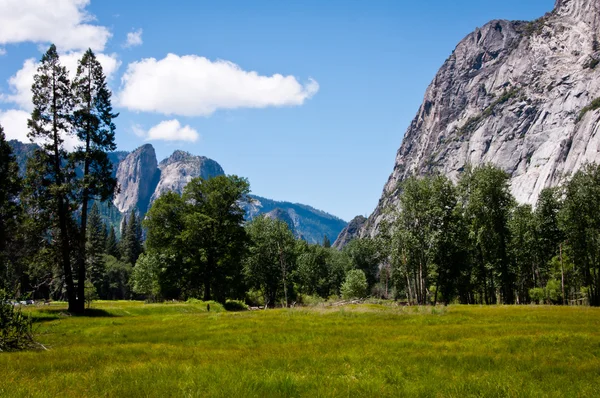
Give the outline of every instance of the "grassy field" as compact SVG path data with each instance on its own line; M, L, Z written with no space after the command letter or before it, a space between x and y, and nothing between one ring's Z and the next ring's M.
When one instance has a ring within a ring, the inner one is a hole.
M207 311L204 305L180 304L153 305L136 302L104 302L95 304L90 317L72 317L64 314L64 307L55 306L31 310L36 322L37 338L48 350L0 354L0 396L13 397L37 396L60 397L108 396L113 397L208 397L286 397L477 396L600 397L600 310L591 308L451 306L447 308L406 308L378 305L362 305L349 307L277 310L236 313Z

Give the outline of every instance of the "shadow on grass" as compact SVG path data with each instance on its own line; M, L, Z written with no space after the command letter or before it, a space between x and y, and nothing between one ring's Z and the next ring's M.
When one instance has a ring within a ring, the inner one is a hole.
M31 314L31 316L33 323L37 323L67 318L72 316L77 317L101 318L105 318L120 317L120 315L115 314L102 309L96 309L94 308L86 309L83 314L78 314L70 313L64 309L56 308L49 309L41 309L36 312Z

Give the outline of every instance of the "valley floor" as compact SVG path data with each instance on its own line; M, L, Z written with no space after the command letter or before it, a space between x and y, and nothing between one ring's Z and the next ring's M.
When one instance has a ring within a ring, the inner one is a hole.
M378 305L241 312L206 312L205 305L183 304L145 304L138 302L101 302L94 304L89 317L71 317L64 313L64 306L58 305L30 310L36 321L37 338L48 350L0 354L0 397L83 397L98 396L121 397L279 397L283 397L484 396L600 397L600 309L580 307L520 306L450 306L446 308L415 308Z

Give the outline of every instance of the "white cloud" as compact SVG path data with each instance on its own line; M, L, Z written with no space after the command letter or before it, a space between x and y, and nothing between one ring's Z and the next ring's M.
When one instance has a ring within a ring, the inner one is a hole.
M10 88L11 94L0 94L0 100L3 102L11 102L16 104L22 109L31 112L33 109L31 89L39 63L33 59L27 59L24 63L22 68L8 80ZM121 62L118 60L116 55L95 54L102 66L107 79L111 78L120 66ZM78 60L82 57L83 53L79 52L72 52L60 56L61 63L68 69L71 78L74 78L76 73Z
M199 138L199 133L194 129L188 125L182 126L178 120L174 119L173 120L163 121L146 131L142 129L139 125L132 126L132 131L136 136L145 138L146 141L156 140L167 141L179 141L196 142Z
M83 50L90 48L95 51L102 51L111 35L110 31L104 26L90 24L95 18L85 10L91 0L1 0L0 5L0 44L8 44L24 42L45 43L54 43L61 51L76 50Z
M277 74L270 76L262 76L253 71L245 71L235 64L224 60L211 61L206 58L193 55L183 56L169 54L163 59L150 58L129 64L127 70L122 79L122 90L119 95L119 104L131 110L162 113L168 115L207 116L219 109L258 108L301 105L319 91L319 84L311 78L304 86L294 77Z
M20 110L10 109L12 110L0 111L0 125L2 125L7 140L11 140L14 139L23 142L29 142L27 135L28 132L27 121L30 116L30 113Z
M4 55L6 54L6 50L4 48L0 47L0 56Z
M27 126L27 122L30 117L30 113L22 110L11 109L4 111L0 111L0 124L3 127L7 140L12 140L12 139L27 143L31 142L27 135L29 131ZM67 150L72 150L77 146L81 144L77 137L73 135L63 136L64 141L64 145ZM35 141L40 143L43 141Z
M126 42L123 47L127 48L141 45L143 44L142 35L143 31L142 29L138 29L138 30L132 32L128 32Z

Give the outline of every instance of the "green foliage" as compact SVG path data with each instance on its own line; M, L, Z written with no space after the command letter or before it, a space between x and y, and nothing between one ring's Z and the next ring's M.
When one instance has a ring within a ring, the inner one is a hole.
M153 254L146 253L141 255L138 259L131 275L131 283L133 291L138 294L149 297L154 301L160 293L159 275L161 264L160 257Z
M219 176L206 180L199 178L193 179L186 185L182 196L172 193L164 195L154 202L144 221L147 231L147 239L146 244L149 252L154 255L161 255L169 261L159 275L161 294L165 297L193 297L202 293L206 302L214 296L220 301L225 301L226 297L241 297L244 293L241 264L248 238L243 225L245 212L239 204L246 200L249 193L249 185L246 179L235 176Z
M21 310L17 308L10 302L8 297L3 290L0 290L0 352L5 351L16 351L31 348L34 343L33 339L32 324L31 318L23 314Z
M0 124L0 270L0 289L7 289L12 288L19 276L17 271L18 266L19 248L18 231L22 216L22 207L20 206L18 197L22 188L22 182L19 176L18 165L10 147L5 138L4 130Z
M546 294L543 288L533 288L529 290L529 295L533 303L543 304L544 300L545 300Z
M264 297L265 297L263 292L259 290L254 289L250 288L246 293L246 302L250 304L252 306L264 306L265 304Z
M97 204L94 203L89 214L86 231L87 235L85 257L86 255L86 265L88 272L88 278L94 285L97 291L101 291L103 279L106 269L104 255L106 243L106 228L100 216Z
M246 311L249 309L247 305L242 301L238 300L233 300L229 299L224 303L223 307L224 306L225 310L230 311Z
M362 270L350 270L347 274L344 282L341 287L341 294L344 299L362 298L366 297L367 293L368 283L365 274Z
M342 250L343 254L347 256L351 264L351 268L362 270L367 279L368 287L368 291L374 286L377 281L377 273L382 259L375 240L368 238L363 238L361 239L354 239L347 244Z
M246 229L250 242L247 255L244 262L244 273L249 284L265 293L265 301L270 306L274 306L279 296L283 293L284 304L288 305L288 291L291 287L291 280L290 275L294 272L296 263L295 238L286 222L270 218L266 216L259 216L246 225Z
M130 298L131 296L130 292L131 288L130 282L133 269L131 265L109 255L104 255L105 271L102 286L99 292L101 298L106 299L120 300Z
M477 129L481 122L493 115L496 107L505 103L516 97L519 93L521 89L513 88L510 90L505 90L500 97L495 100L489 106L485 108L481 114L469 118L461 128L459 128L458 133L459 136L469 136Z
M404 289L409 301L421 304L426 304L431 293L427 289L433 281L443 289L443 296L450 298L454 293L456 280L460 264L461 243L460 230L461 224L456 210L457 204L457 190L447 178L440 176L419 178L410 178L403 182L398 214L392 226L391 245L392 276L398 286ZM437 296L433 294L433 300L436 301Z
M194 298L190 298L185 302L188 304L192 304L209 312L215 312L217 313L226 311L224 305L218 302L211 300L207 301Z
M305 295L317 295L326 298L332 295L338 295L340 287L344 280L346 272L352 267L350 260L346 254L340 252L333 248L327 249L319 245L309 245L304 242L300 241L297 244L298 257L297 260L297 268L294 274L294 278L298 292Z
M105 252L108 255L115 257L120 257L119 247L114 226L111 225L109 231L108 235L106 239Z
M564 201L560 216L561 227L569 244L570 255L577 268L576 278L578 287L587 286L589 303L595 306L600 306L600 166L588 164L578 171L566 185Z
M98 295L97 290L93 283L90 280L86 281L84 286L85 298L85 304L86 302L88 308L90 308L92 302L99 299Z
M577 122L581 121L585 116L588 112L600 109L600 98L596 98L587 106L582 109L577 119Z
M143 251L142 234L142 227L138 216L136 212L132 211L129 215L127 222L123 224L123 229L121 243L121 257L123 261L129 264L134 265Z
M486 304L496 303L496 286L500 291L503 303L514 303L514 288L516 273L511 264L509 253L510 232L508 222L514 201L509 189L509 177L507 173L489 164L475 169L465 171L459 183L462 211L469 229L469 240L471 241L472 253L478 264L472 275Z

